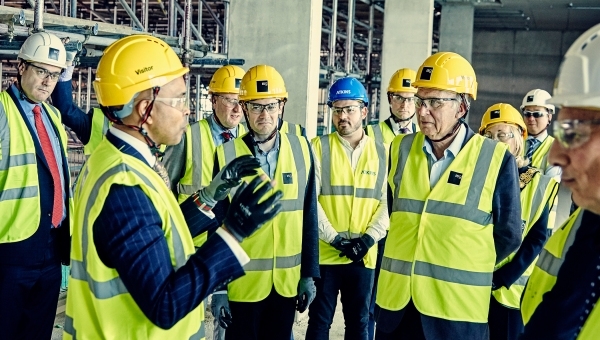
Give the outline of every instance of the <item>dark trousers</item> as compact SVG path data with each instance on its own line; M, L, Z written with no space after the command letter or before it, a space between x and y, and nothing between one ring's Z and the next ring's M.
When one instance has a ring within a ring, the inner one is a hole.
M309 308L309 318L306 339L311 340L329 339L329 332L336 308L338 292L340 292L345 324L345 340L354 339L366 340L368 336L369 307L371 298L374 270L363 267L364 262L340 265L320 265L321 278L316 280L317 295Z
M225 336L225 340L235 340L239 339L250 340L261 340L265 339L282 340L290 340L295 314L295 298L289 298L283 297L277 293L273 287L268 297L261 301L255 302L229 302L233 321L231 326L226 329Z
M488 321L490 332L490 340L517 340L523 331L524 329L523 321L520 310L506 307L501 304L492 296L490 300L490 307Z
M369 310L369 323L368 328L369 340L374 340L375 319L375 315L374 314L377 288L377 284L381 266L384 251L385 247L385 242L387 237L383 237L378 243L378 251L375 270L374 275L374 280L372 293L370 305Z
M376 315L377 327L375 337L376 340L453 340L485 340L489 339L489 329L487 323L477 323L453 321L427 316L420 313L411 300L407 306L399 311L389 311L376 307Z
M25 266L21 265L0 264L0 339L38 339L47 340L51 338L57 306L61 282L61 264L53 247L48 247L41 262Z

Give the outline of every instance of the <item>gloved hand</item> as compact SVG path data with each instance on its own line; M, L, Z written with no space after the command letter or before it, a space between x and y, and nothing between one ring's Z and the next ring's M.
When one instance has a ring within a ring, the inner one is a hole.
M260 162L255 157L248 155L244 155L235 159L225 166L215 177L209 185L198 192L199 200L212 208L219 201L225 198L229 193L230 189L239 185L243 177L249 176L258 174L256 169L260 167Z
M228 301L228 297L226 293L213 293L211 301L211 312L218 321L220 326L225 329L229 327L232 323L232 316Z
M342 252L351 244L350 240L346 239L342 237L338 234L339 235L336 235L334 239L330 244L332 246L337 250L341 252Z
M374 245L374 239L367 234L365 234L359 238L350 239L350 244L340 253L340 257L346 256L347 257L354 262L358 262L362 260L367 253L370 248Z
M301 313L303 313L313 301L316 295L316 287L312 278L308 277L309 278L301 278L298 284L298 294L295 299L296 299L296 310Z
M245 238L249 236L264 224L270 220L280 212L282 206L279 202L284 194L279 190L274 193L269 195L267 199L260 203L259 202L273 187L270 182L266 181L259 176L256 176L247 186L245 183L240 186L232 200L230 206L223 223L229 232L240 242ZM257 186L265 181L263 186L256 190Z
M72 79L72 75L74 70L74 66L73 65L69 65L60 75L58 81L60 82L71 81Z

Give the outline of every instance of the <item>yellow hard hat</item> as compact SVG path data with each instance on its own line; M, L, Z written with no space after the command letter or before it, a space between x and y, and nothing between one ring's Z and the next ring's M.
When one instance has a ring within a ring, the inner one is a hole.
M416 81L412 83L412 86L417 88L421 87L452 91L458 93L465 93L471 95L475 101L477 92L477 85L476 76L473 68L468 61L457 53L449 52L439 52L426 59L417 72L417 77Z
M418 90L410 85L415 81L416 76L416 72L414 70L407 68L403 68L396 71L392 76L389 82L387 90L388 93L393 92L407 92L416 93Z
M244 75L241 82L239 94L239 100L244 101L254 100L258 99L277 98L287 99L288 95L283 78L273 67L266 65L258 65L249 69Z
M213 75L210 82L209 87L209 93L227 93L238 94L242 78L244 75L244 70L238 66L232 65L227 65L218 69Z
M160 87L189 72L188 67L183 67L179 58L172 48L165 42L155 37L147 35L131 35L118 40L106 48L98 64L96 78L93 84L99 104L106 107L123 105L130 102L135 94L154 87Z
M484 114L482 118L481 125L479 131L480 134L483 134L486 129L490 126L497 123L502 123L513 124L520 127L523 134L523 139L527 138L527 129L524 121L519 111L515 109L512 105L505 103L497 103L488 108Z

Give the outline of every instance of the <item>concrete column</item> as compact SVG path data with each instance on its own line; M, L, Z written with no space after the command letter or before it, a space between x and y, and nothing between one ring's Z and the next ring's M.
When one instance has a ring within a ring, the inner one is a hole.
M229 44L229 58L238 58L245 59L244 70L259 64L265 64L275 67L283 77L289 96L285 109L284 119L290 122L305 125L308 138L316 136L319 82L322 5L322 0L285 1L277 0L243 0L245 1L230 1Z
M382 59L381 82L380 105L379 116L380 122L390 116L387 98L387 88L390 78L396 70L407 67L416 70L431 53L433 29L433 20L434 0L420 0L418 1L385 1L384 28L382 47Z
M465 2L448 2L442 3L442 9L440 23L439 51L448 51L458 53L471 63L472 57L473 34L474 16L474 7L473 3L469 1Z

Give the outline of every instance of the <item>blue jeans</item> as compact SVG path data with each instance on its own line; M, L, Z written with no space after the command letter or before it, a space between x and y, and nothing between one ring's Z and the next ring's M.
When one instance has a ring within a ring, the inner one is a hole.
M368 330L369 310L373 285L374 270L365 268L363 262L338 265L320 265L320 272L321 278L316 280L317 293L315 299L309 308L309 318L306 339L311 340L329 339L329 332L336 308L338 291L341 295L345 324L345 339L367 340L368 336Z

